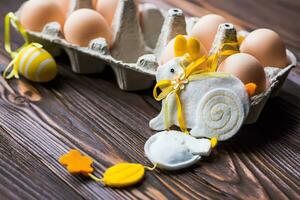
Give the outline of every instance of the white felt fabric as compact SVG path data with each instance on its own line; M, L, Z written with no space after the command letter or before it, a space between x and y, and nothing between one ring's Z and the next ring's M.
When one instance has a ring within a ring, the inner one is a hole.
M250 108L249 98L243 83L237 78L231 75L224 77L204 77L198 80L193 80L186 84L184 90L180 91L180 97L182 106L184 111L184 115L186 126L191 129L192 136L200 137L212 137L221 134L218 140L225 140L230 138L237 132L240 127L240 122L243 122L247 116ZM149 124L152 129L157 130L163 130L174 125L179 126L177 115L177 107L174 94L172 94L162 101L167 101L168 109L168 120L167 127L165 127L164 118L164 113L162 110L157 117L151 120ZM214 117L217 122L215 123L222 123L222 114L219 114L219 118L217 117L219 113L214 111L222 109L227 110L223 116L237 118L237 110L239 119L236 119L237 123L230 122L237 126L229 129L226 125L223 130L218 129L216 132L212 129L206 129L206 127L201 127L204 125L203 120L207 120L207 115L211 115L211 112L215 112ZM217 89L225 91L218 94L218 98L211 102L207 99L202 101L202 98L207 98L211 96L206 96L209 92ZM162 69L160 66L157 75L158 80L163 80L165 76L169 78L168 71L167 69ZM213 110L210 110L205 106L208 101L211 104L218 102L229 102L229 96L235 104L218 104L217 107L210 105ZM176 74L177 66L173 64ZM165 65L166 68L170 68L170 65ZM227 108L227 105L230 105L234 107ZM203 105L200 105L201 101ZM207 131L200 131L205 130Z
M239 130L243 123L245 116L244 111L243 104L240 98L231 90L224 88L218 88L209 91L203 96L199 104L198 108L197 123L195 127L191 131L191 135L198 137L214 137L219 136L218 139L221 140L225 140L233 136Z
M192 165L198 161L201 157L201 155L209 155L211 151L211 144L210 140L206 139L197 139L191 136L178 131L164 131L156 134L150 137L145 144L145 154L153 164L157 164L159 168L170 170L175 170L184 168Z

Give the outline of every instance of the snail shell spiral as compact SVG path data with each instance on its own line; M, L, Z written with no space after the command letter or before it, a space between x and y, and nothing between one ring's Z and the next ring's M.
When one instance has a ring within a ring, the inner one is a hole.
M198 108L197 116L199 120L197 123L197 127L191 131L191 135L198 137L200 136L209 138L217 136L219 140L224 140L228 139L238 132L243 123L245 116L243 104L241 98L229 89L223 88L217 88L208 92L202 97L200 102Z

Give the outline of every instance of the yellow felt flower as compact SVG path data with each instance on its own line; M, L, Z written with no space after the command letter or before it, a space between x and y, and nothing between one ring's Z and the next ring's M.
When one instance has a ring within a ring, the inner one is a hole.
M59 162L63 165L66 166L67 169L70 173L75 174L79 173L82 174L86 174L90 173L94 171L93 167L91 167L93 161L90 157L81 155L81 154L78 150L72 149L66 154L65 154L59 158Z

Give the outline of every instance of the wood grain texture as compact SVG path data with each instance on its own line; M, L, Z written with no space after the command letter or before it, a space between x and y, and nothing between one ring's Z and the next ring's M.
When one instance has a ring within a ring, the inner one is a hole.
M6 81L0 76L0 199L197 199L300 199L300 161L300 119L299 92L300 78L299 67L293 71L279 96L269 101L257 123L243 127L236 137L219 145L212 155L191 168L177 172L158 171L147 173L144 181L136 186L125 189L115 189L107 188L84 177L69 175L57 161L60 156L73 147L94 158L96 173L99 177L107 167L123 161L134 162L151 165L144 155L143 146L148 137L155 133L148 128L148 122L160 111L160 105L152 98L150 90L138 92L125 92L118 89L113 73L108 69L103 73L91 76L81 76L70 72L68 61L64 55L56 59L60 65L58 77L52 82L47 84L34 84L23 79ZM222 14L234 22L250 30L261 26L273 28L282 35L288 47L299 56L300 48L298 35L300 27L293 27L300 15L298 1L258 1L220 1L146 0L156 3L162 8L181 7L187 14L199 16L212 12ZM6 12L16 10L23 1L0 0L1 22ZM10 61L2 47L0 53L1 70ZM14 45L20 45L23 41L18 37L14 37ZM3 43L3 29L0 30L1 47Z

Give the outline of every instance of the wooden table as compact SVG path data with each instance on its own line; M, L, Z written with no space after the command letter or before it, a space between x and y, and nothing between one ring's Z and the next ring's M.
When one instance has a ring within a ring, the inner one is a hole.
M61 57L57 59L60 66L60 72L56 80L48 84L34 84L23 79L7 81L0 77L0 199L131 199L254 199L300 199L299 183L300 137L300 70L299 66L292 71L279 96L269 101L257 123L243 127L237 136L231 140L222 143L212 155L190 169L172 173L158 170L152 173L147 173L143 182L133 187L125 189L111 189L79 176L71 176L57 161L60 156L72 148L78 149L92 157L95 161L96 175L101 176L105 169L114 164L125 161L151 165L144 155L143 146L145 142L154 132L149 129L148 122L159 112L160 104L154 101L151 95L151 90L139 92L125 92L118 89L112 72L108 70L101 74L90 76L76 75L70 71L66 57ZM259 0L206 1L202 0L185 1L181 0L148 0L167 10L170 6L182 8L187 14L199 16L212 12L223 15L233 22L250 30L259 27L272 28L280 34L289 48L300 58L300 41L299 36L300 2L296 0L279 0L275 1ZM24 0L0 0L1 23L5 12L15 11ZM10 60L2 47L0 53L0 61L3 70ZM3 26L0 25L0 40L3 47ZM19 37L13 39L16 45L23 44Z

